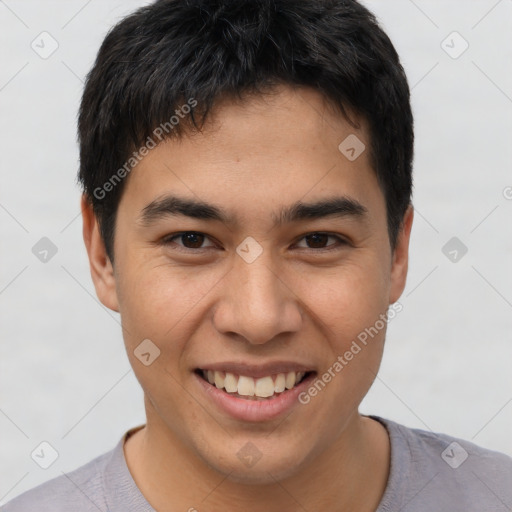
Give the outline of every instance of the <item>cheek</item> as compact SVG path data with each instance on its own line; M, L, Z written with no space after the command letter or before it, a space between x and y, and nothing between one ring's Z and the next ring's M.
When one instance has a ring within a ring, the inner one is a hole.
M198 316L202 311L201 302L221 283L223 274L218 270L201 270L190 268L180 268L166 263L155 262L150 264L138 265L127 266L123 276L121 288L118 293L120 305L120 310L127 346L132 347L147 337L158 345L162 351L175 353L180 350L200 320Z
M120 296L121 314L126 351L135 374L148 399L159 416L166 417L178 408L193 412L197 406L197 398L184 391L183 384L190 377L186 364L187 344L203 320L204 310L202 302L220 278L214 273L200 272L191 268L181 270L166 263L152 263L154 264L125 266Z
M312 321L317 323L327 338L341 344L340 349L348 340L357 336L361 331L375 323L381 313L386 312L388 305L387 301L389 285L389 278L381 261L369 251L360 251L357 255L351 257L335 268L329 269L316 268L289 278L294 281L291 287L307 309Z

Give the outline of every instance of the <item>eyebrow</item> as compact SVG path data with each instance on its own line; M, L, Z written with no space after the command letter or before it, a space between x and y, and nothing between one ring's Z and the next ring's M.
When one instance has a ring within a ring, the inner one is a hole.
M184 198L168 195L154 200L144 207L138 220L143 226L147 227L163 218L177 216L184 216L207 221L218 221L230 225L236 224L236 217L230 214L223 208L200 200ZM329 217L344 218L352 218L363 220L367 217L368 209L355 199L347 196L339 196L325 199L309 203L297 202L290 206L282 207L278 214L272 213L271 217L275 226L306 220L324 219Z

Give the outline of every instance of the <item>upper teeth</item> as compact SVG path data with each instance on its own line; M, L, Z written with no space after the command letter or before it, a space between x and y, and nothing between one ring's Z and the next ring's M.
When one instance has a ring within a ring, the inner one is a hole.
M220 389L224 389L230 393L237 393L244 396L254 396L264 398L273 396L276 393L280 393L287 389L293 388L304 376L306 372L296 372L280 373L274 376L267 376L257 379L250 377L221 371L203 370L203 376L207 379L209 383Z

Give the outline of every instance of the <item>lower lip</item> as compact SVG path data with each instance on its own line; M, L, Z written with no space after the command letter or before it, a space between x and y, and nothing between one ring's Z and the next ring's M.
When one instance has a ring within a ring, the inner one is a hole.
M238 398L223 391L212 385L196 373L194 375L209 399L212 401L223 411L236 419L248 422L259 422L272 420L289 411L295 406L300 405L298 398L299 394L307 389L315 374L311 373L296 386L273 397L262 400L254 400Z

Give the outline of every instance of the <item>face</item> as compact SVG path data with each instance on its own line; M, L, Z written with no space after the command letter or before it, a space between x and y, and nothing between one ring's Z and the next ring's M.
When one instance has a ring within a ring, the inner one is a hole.
M120 312L128 358L145 393L148 432L186 448L188 452L214 470L241 481L253 483L290 476L342 441L358 416L357 408L375 378L381 359L385 334L385 314L404 289L407 266L407 247L413 212L409 211L395 252L391 252L387 229L385 200L365 150L354 161L337 148L350 134L370 146L364 121L357 130L326 105L315 90L281 88L270 96L248 98L242 103L225 102L219 105L202 132L160 144L140 162L129 177L118 209L114 248L115 264L111 267L92 221L86 237L97 293L104 304ZM373 327L372 337L360 334ZM253 465L251 457L262 457Z

